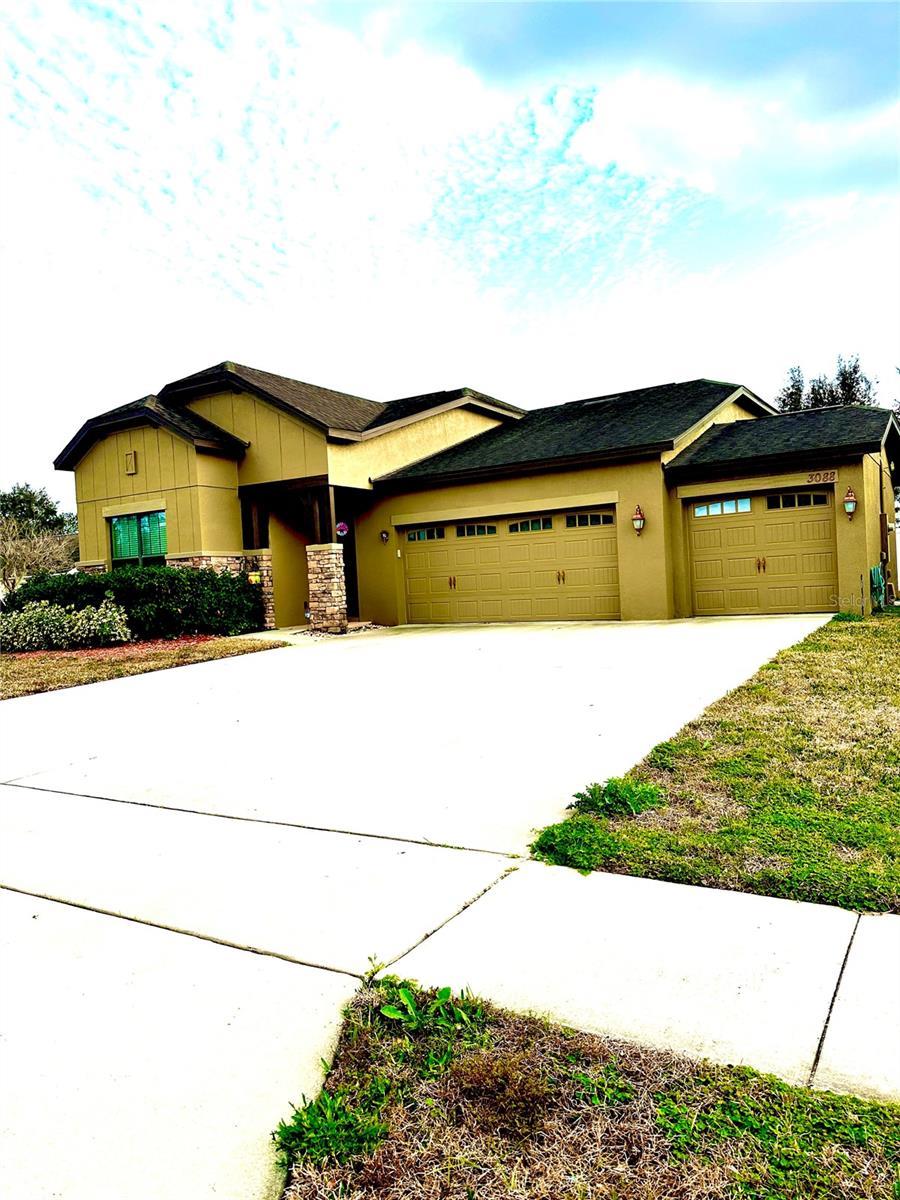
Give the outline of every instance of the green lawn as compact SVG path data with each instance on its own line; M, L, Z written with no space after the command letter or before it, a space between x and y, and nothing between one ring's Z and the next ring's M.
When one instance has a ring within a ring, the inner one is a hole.
M635 814L603 816L604 803L580 802L580 813L542 832L532 847L535 857L566 865L832 904L863 911L900 911L900 619L877 617L857 622L834 620L766 665L752 679L710 707L669 741L659 745L626 778L626 785L643 785L652 805Z
M467 996L454 997L385 981L361 991L351 1004L323 1091L313 1102L301 1104L273 1135L289 1172L285 1200L672 1200L879 1200L900 1196L900 1107L794 1087L744 1068L719 1067L633 1046L504 1012Z

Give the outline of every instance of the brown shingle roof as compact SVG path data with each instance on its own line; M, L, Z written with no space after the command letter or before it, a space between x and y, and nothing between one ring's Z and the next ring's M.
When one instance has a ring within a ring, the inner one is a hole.
M166 429L192 443L200 450L235 458L241 458L248 444L190 409L169 407L153 394L117 407L88 420L54 460L55 469L73 469L93 443L111 432L141 424L151 424Z

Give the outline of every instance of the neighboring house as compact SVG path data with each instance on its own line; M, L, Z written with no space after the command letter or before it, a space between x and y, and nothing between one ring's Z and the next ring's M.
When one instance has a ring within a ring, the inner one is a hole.
M892 486L900 479L900 428L887 409L837 408L781 415L744 386L699 379L526 411L467 388L379 403L225 362L87 421L55 461L56 468L75 470L82 569L160 562L258 573L268 601L267 623L343 628L348 616L380 623L663 618L870 608L869 570L880 562L896 584Z

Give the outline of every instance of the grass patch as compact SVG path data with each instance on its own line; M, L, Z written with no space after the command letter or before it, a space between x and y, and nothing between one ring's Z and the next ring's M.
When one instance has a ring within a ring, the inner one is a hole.
M900 912L900 690L896 666L900 659L900 623L881 616L860 621L832 621L764 666L752 679L714 704L673 738L658 745L625 779L635 791L650 787L662 801L635 813L602 815L575 800L580 815L542 831L532 847L533 856L552 863L831 904L862 911Z
M386 1008L409 1011L398 990L406 989L417 1013L448 1005L443 995L391 980L363 989L348 1008L338 1047L321 1096L295 1113L275 1134L284 1160L291 1160L285 1200L556 1200L660 1200L663 1196L688 1200L877 1200L899 1196L900 1107L793 1087L745 1068L718 1067L509 1014L467 996L448 999L474 1017L468 1024L417 1023L414 1031L384 1013Z
M244 638L225 638L201 635L171 640L161 640L82 650L44 651L0 655L0 699L6 699L180 666L266 650L288 644Z

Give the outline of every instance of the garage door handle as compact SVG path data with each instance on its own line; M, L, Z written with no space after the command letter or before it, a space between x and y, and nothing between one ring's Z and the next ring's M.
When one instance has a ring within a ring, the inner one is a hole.
M560 570L557 570L557 583L560 584L561 582L561 574Z
M565 584L566 580L566 575L565 570L562 570L561 574L562 578L562 583Z
M762 559L762 570L764 574L766 571L766 559L764 556Z
M761 561L759 557L758 557L756 561L756 567L758 574L761 570Z

